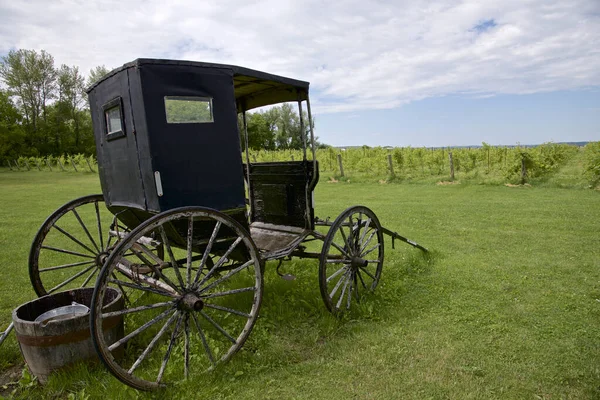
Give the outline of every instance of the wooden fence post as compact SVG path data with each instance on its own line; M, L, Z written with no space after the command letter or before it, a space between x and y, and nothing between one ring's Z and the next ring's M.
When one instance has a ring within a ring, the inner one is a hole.
M24 163L27 169L27 171L30 171L29 161L27 160L25 160Z
M393 165L392 156L393 155L389 154L387 156L389 167L390 173L393 178L395 175Z
M49 159L45 159L45 162L51 172L52 172L52 169L50 164L48 160Z
M63 172L65 171L64 167L61 161L60 162L60 158L57 158L57 161Z
M526 166L525 157L522 157L521 162L521 184L523 184L526 182L527 170Z
M39 171L41 171L41 167L40 166L39 161L36 157L36 164Z
M69 159L76 173L77 171L78 173L78 171L72 158L70 156Z
M453 157L452 152L449 152L449 157L450 173L451 181L454 181L455 178L454 171Z
M86 162L91 172L95 172L94 171L92 168L88 158L86 158Z
M340 176L343 177L344 177L344 173L342 159L341 154L339 154L338 153L337 158L339 164L340 172Z
M21 171L21 169L17 161L18 160L14 160L14 162L18 171Z
M7 163L10 170L13 171L13 169L11 164L9 160L7 160Z

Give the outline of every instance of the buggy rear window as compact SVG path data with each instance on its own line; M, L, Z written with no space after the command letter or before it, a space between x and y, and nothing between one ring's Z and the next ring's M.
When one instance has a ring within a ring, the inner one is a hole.
M105 104L103 107L104 112L105 132L109 140L114 138L126 136L123 125L123 117L121 97L118 97Z
M212 98L206 97L180 96L164 96L167 123L177 124L178 123L214 123L212 107Z

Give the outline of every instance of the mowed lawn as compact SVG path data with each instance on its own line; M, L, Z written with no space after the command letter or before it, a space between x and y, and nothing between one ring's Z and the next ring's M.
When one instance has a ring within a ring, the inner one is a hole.
M380 285L361 310L338 320L328 313L320 298L316 261L294 260L283 264L282 272L297 275L296 281L284 281L275 274L276 263L267 263L264 300L259 319L245 347L231 362L210 373L193 375L193 379L159 393L142 394L119 383L100 366L80 366L52 378L46 387L11 385L19 398L86 398L123 398L400 399L562 399L600 399L600 192L591 190L465 185L320 183L315 192L316 215L334 218L349 205L362 204L374 209L383 225L431 249L430 259L403 243L386 240L386 260ZM34 298L26 268L29 248L39 226L50 213L64 203L79 196L100 192L97 174L0 171L0 308L0 330L9 325L11 309ZM21 361L14 334L0 349L0 370Z

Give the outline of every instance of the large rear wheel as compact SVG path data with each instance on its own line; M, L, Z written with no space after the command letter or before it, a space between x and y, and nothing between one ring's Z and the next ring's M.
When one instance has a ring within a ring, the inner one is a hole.
M205 371L228 359L242 347L256 322L262 298L263 280L261 259L249 234L238 222L218 211L197 207L185 207L164 212L149 219L132 231L112 252L101 272L94 293L91 310L91 328L93 340L100 357L113 375L126 384L141 390L151 390ZM125 292L129 301L123 311L105 313L100 309L108 287L116 287ZM102 332L102 324L110 318L123 318L124 336L114 343L107 342ZM165 257L159 257L147 249L148 244L164 246ZM135 273L142 268L149 269L153 274ZM150 236L160 243L149 241Z

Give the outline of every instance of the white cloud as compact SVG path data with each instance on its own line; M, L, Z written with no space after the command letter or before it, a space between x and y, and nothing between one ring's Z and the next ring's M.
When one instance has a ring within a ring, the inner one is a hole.
M25 2L3 2L0 6L0 54L8 52L11 48L44 49L55 56L56 62L79 66L83 72L101 63L113 68L139 57L187 59L236 64L311 81L313 108L316 113L395 107L419 99L456 93L477 96L490 96L503 93L515 94L577 89L600 85L600 2L593 0L556 1L550 4L545 0L467 1L396 1L390 2L349 0L330 2L311 0L300 2L271 0L253 3L239 0L213 2L138 0L131 1L34 0ZM483 24L487 29L475 29Z

